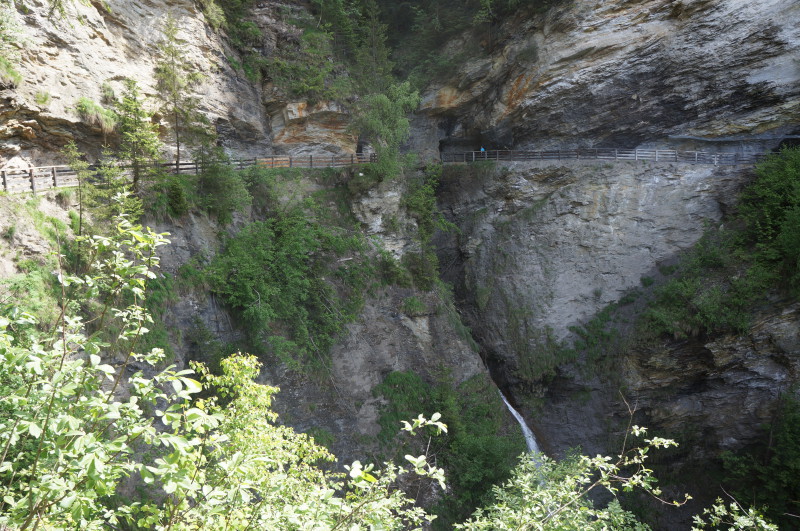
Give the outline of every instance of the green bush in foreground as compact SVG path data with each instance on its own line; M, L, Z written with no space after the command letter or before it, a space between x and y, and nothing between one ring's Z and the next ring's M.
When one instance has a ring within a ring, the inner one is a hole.
M157 261L153 250L165 241L161 235L145 232L121 219L115 237L92 237L91 244L98 257L97 268L83 278L60 275L66 291L110 301L124 295L133 302L125 308L105 308L121 322L117 350L128 354L109 364L103 358L107 346L95 335L86 337L82 320L73 314L71 301L62 301L62 315L57 327L38 335L28 314L13 311L0 318L0 524L17 529L104 529L121 526L154 529L295 529L313 522L320 529L351 528L353 523L379 529L403 529L419 526L427 516L392 485L405 470L388 464L382 474L355 461L347 477L327 472L316 463L332 460L331 454L304 435L275 424L269 403L276 389L253 383L261 365L252 357L237 355L223 361L221 375L210 375L202 365L195 366L204 384L194 379L193 371L168 368L149 378L141 371L129 373L128 368L157 364L162 356L157 349L145 355L133 351L151 320L141 304ZM119 495L120 484L137 475L147 497L128 501ZM441 470L428 466L423 456L409 459L414 473L442 482ZM411 433L428 425L444 430L442 423L421 418L406 426ZM218 398L196 399L203 388L214 392ZM147 455L146 464L138 456Z

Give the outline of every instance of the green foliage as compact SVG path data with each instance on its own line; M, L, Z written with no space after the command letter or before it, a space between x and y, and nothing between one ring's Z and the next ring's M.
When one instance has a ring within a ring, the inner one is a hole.
M141 182L148 180L156 180L160 175L160 170L153 164L159 160L162 145L158 137L157 125L152 121L152 113L146 110L142 101L136 81L127 78L125 82L125 91L117 106L120 136L119 157L130 164L134 191L138 194L141 190Z
M255 214L262 216L267 216L272 211L279 207L278 186L278 180L282 178L290 178L292 173L296 170L288 168L262 168L254 166L243 171L241 175L247 190L252 199L252 207Z
M400 83L390 85L384 93L369 94L359 101L352 127L361 137L371 142L378 156L378 161L367 168L378 181L395 178L400 172L403 164L400 153L400 145L408 139L410 132L410 125L407 114L416 108L420 101L418 93L407 83Z
M389 464L382 473L357 461L347 468L347 477L327 472L317 464L334 458L306 437L278 424L270 406L275 389L253 383L261 365L252 357L239 354L222 361L220 375L211 375L203 365L195 365L204 386L187 370L168 369L147 377L143 371L127 372L134 366L151 366L162 357L157 350L145 355L132 352L151 319L140 305L148 282L155 276L149 268L157 264L154 251L164 238L118 219L114 238L92 237L91 244L98 257L96 270L84 278L61 276L66 291L110 301L104 294L108 288L127 294L133 302L125 308L106 308L122 321L115 351L126 353L117 367L103 361L109 345L96 335L86 336L83 321L72 313L73 303L63 299L58 326L34 336L30 314L3 311L0 327L0 525L18 529L105 529L109 528L198 529L288 529L308 525L328 529L349 527L352 522L379 529L406 529L419 526L430 518L393 487L407 471ZM442 471L420 458L409 457L411 473L443 482ZM123 482L143 485L156 495L134 501L117 495ZM445 429L436 416L429 421L421 416L406 427L409 432L432 425ZM203 388L220 398L196 398Z
M418 375L411 372L392 372L373 390L374 394L383 396L388 402L381 411L379 422L382 428L378 438L386 442L393 441L397 424L411 412L439 411L448 426L448 436L433 442L433 449L439 463L445 467L453 491L435 508L439 518L436 526L443 529L472 512L476 506L487 501L491 485L506 479L517 455L525 448L521 435L516 431L510 436L502 432L506 411L493 385L482 377L474 377L456 388L447 380L435 385L426 384Z
M544 9L556 2L549 0L442 0L435 2L416 0L397 2L390 0L377 0L383 20L389 22L388 43L392 50L401 78L410 80L415 87L422 88L432 80L441 78L453 72L467 60L479 57L483 48L492 48L493 25L523 9L529 10ZM446 48L447 44L469 31L473 32L462 41L458 49Z
M74 142L69 142L62 151L72 170L76 172L78 183L77 191L78 211L74 232L79 236L86 234L95 234L104 232L115 217L121 213L126 215L128 219L137 220L142 212L142 205L139 199L128 194L130 184L114 161L109 151L104 151L94 171L89 170L89 166ZM83 213L90 212L92 224Z
M626 530L646 531L649 527L637 521L633 514L623 510L616 498L619 491L641 490L658 499L661 494L650 469L645 466L649 450L677 446L674 441L656 437L643 440L642 446L624 449L615 458L599 456L594 458L572 455L557 463L541 454L523 456L508 483L492 488L496 501L475 513L474 517L465 523L456 525L456 529L479 530L510 530L514 529L543 530L557 529ZM606 507L597 507L589 497L601 491L613 499ZM633 425L629 437L645 436L645 429Z
M16 233L16 223L12 223L4 230L2 234L2 238L9 242L13 241L13 239Z
M365 259L358 253L354 260L333 265L335 259L348 252L363 253L363 243L361 239L315 221L306 211L296 207L265 221L251 223L226 242L224 250L214 258L208 269L208 277L213 290L222 296L226 303L241 313L243 324L253 341L259 344L265 341L281 359L295 369L324 366L328 363L325 355L343 329L344 324L354 319L361 304L360 293L369 277ZM331 275L339 279L338 285L326 280Z
M307 27L301 34L298 45L284 50L269 60L268 71L272 80L291 97L297 98L302 97L314 102L325 99L337 99L346 97L350 91L345 89L340 83L334 83L332 79L335 71L335 64L330 59L333 53L331 46L331 35L323 30Z
M199 100L193 93L203 76L195 70L193 64L186 59L187 52L185 42L178 38L178 23L170 12L164 21L161 31L163 37L158 46L160 57L156 63L154 76L156 81L157 96L162 105L162 111L170 120L176 148L176 164L181 162L181 147L185 144L210 143L212 135L210 128L197 110Z
M115 104L117 100L117 96L115 90L109 82L106 81L101 84L102 103L109 105Z
M413 280L410 272L393 256L387 251L381 251L379 256L378 267L378 273L383 284L388 285L394 285L405 288L411 288Z
M764 508L765 514L782 528L789 529L796 526L796 518L792 516L800 511L800 400L792 396L785 396L773 423L763 435L764 443L750 450L736 454L729 453L723 454L726 472L725 485L734 497Z
M215 30L220 30L224 25L226 21L225 12L215 0L199 0L200 5L208 24Z
M760 259L778 264L792 287L796 290L800 289L800 148L784 148L780 154L771 156L756 167L757 179L743 194L739 209L743 220L747 223L748 234L755 243Z
M26 312L33 316L37 323L48 325L55 322L58 316L58 306L56 298L56 288L53 277L48 268L51 264L44 265L34 261L19 262L17 266L22 272L0 280L0 312L6 312L14 308L24 308Z
M712 507L704 509L702 515L694 515L692 531L697 531L703 529L718 529L760 531L778 531L779 527L770 522L755 508L745 508L734 499L727 507L721 498L717 498L715 503Z
M129 457L133 440L147 441L155 432L151 420L142 418L139 399L145 402L167 397L157 389L157 384L182 375L169 372L141 386L131 388L131 398L123 401L113 400L114 393L130 357L117 369L102 363L98 354L102 344L95 338L86 338L81 319L68 312L69 305L63 300L58 325L33 342L28 326L36 321L28 314L19 312L8 313L0 319L0 354L3 358L0 370L0 409L5 413L0 420L0 430L1 522L22 529L45 522L45 527L60 526L67 522L92 521L104 512L100 499L112 493L117 482L133 470ZM147 250L161 241L157 236L138 231L122 220L119 225L120 239L93 239L92 246L99 251L115 250L120 254L104 264L95 277L78 278L62 276L65 289L82 288L83 295L100 294L105 286L115 283L138 299L147 277L147 265L155 262ZM119 341L131 344L141 331L146 320L141 313L127 309Z
M231 221L233 213L243 211L252 204L253 199L249 192L245 181L247 177L236 171L229 165L215 161L205 166L197 181L198 191L200 195L199 202L206 210L216 216L221 223L226 224ZM253 175L252 171L247 175Z
M727 331L744 331L749 325L750 315L754 302L763 298L775 279L774 270L754 262L750 254L736 245L735 234L725 229L710 229L697 243L680 262L675 277L655 289L654 299L645 313L645 326L650 332L658 334L669 334L680 338Z
M360 94L370 94L383 92L393 81L391 73L393 63L389 60L390 50L386 43L388 25L381 21L379 8L374 0L314 0L313 4L320 17L325 23L333 45L333 55L343 64L347 66L350 75L355 82L355 91Z
M419 252L407 252L403 259L406 266L411 273L415 283L422 290L431 290L438 279L438 260L432 240L436 228L445 231L458 230L456 226L446 220L436 205L436 191L442 171L441 164L429 164L425 169L422 176L409 181L408 188L402 199L402 204L417 223L417 238L420 248Z
M39 106L46 107L48 106L51 100L51 96L48 92L42 91L38 91L35 96L35 101Z
M85 97L81 97L75 105L75 110L84 122L89 126L98 128L102 131L103 135L108 135L114 132L118 122L118 117L114 112Z
M427 314L427 307L425 303L418 297L414 295L406 298L403 302L402 307L402 311L407 315L411 317L415 317Z

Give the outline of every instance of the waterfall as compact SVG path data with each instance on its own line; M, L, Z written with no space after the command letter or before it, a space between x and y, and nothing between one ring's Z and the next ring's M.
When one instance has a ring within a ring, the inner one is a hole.
M511 413L520 425L529 451L534 454L541 453L534 435L530 428L527 425L524 419L519 412L514 409L503 394L504 393L500 392L501 398Z

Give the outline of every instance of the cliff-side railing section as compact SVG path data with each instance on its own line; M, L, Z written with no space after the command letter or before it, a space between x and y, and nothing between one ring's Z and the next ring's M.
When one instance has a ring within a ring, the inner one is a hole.
M764 160L768 154L717 153L698 151L686 151L650 149L585 148L583 149L539 151L502 150L441 153L442 163L467 163L485 161L539 161L582 160L600 160L612 162L627 161L644 161L670 163L681 163L715 165L727 165L754 164Z
M78 186L78 175L71 167L63 165L9 169L0 169L0 178L2 178L2 192L13 193L37 192L43 190ZM269 168L323 168L340 167L377 162L377 155L373 153L369 154L360 153L347 155L270 156L262 158L225 160L220 162L240 170L252 167ZM172 174L200 174L203 170L203 164L196 161L186 161L178 163L163 163L155 165ZM90 172L96 168L90 167Z
M607 162L639 162L678 163L712 165L752 165L764 160L769 154L744 154L736 152L722 153L652 149L589 148L584 149L538 151L502 150L441 153L441 163L468 163L486 161L551 161L574 160L601 160ZM3 193L14 193L35 192L46 189L78 186L78 176L68 165L7 169L0 169ZM229 160L222 162L239 170L255 166L266 168L321 168L340 167L377 162L377 155L359 153L347 155L272 156L261 158ZM204 166L196 161L185 161L178 163L164 163L157 165L174 174L200 174Z

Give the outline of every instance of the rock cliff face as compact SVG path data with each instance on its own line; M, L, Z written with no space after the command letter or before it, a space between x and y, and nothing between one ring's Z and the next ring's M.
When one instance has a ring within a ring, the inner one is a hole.
M749 151L771 147L787 135L800 135L800 5L792 0L771 0L755 3L744 0L647 0L643 1L563 1L545 14L512 19L496 30L491 43L485 37L486 56L468 63L457 76L427 91L421 108L437 122L439 136L447 136L450 143L503 149L612 146L629 147L646 144L693 147L704 141L716 143L702 146L707 149L721 146Z
M460 323L456 310L448 300L436 292L423 293L395 286L371 288L365 296L365 304L356 321L348 325L346 331L330 353L330 369L310 376L291 370L275 359L266 360L261 382L281 388L274 405L282 421L300 431L327 435L333 451L341 464L363 459L371 452L385 451L375 437L381 429L378 423L383 397L373 395L373 390L392 371L412 371L429 382L438 382L445 371L454 385L458 385L471 378L479 379L482 386L494 388L487 370L468 340L454 323ZM165 317L178 363L196 359L199 338L195 337L198 325L211 332L216 340L229 343L242 338L242 332L234 316L211 295L203 290L190 290L173 303ZM388 249L398 256L412 246L413 222L398 204L405 184L396 181L384 184L373 193L389 199L382 204L368 196L357 202L354 211L369 233L389 242ZM204 216L190 215L177 223L155 224L154 230L170 232L171 245L161 248L161 271L176 276L180 267L198 254L209 258L219 250L218 232L226 230ZM402 310L404 299L415 295L426 309L411 315ZM390 216L405 230L390 230L383 226ZM227 230L234 231L246 220L241 217ZM516 429L509 415L508 424Z
M99 129L83 124L74 109L79 98L84 97L99 103L103 101L102 86L105 82L119 94L125 77L135 79L153 109L155 92L154 67L158 59L157 43L163 38L159 27L168 12L176 18L187 53L186 58L205 79L196 92L200 99L200 109L214 124L223 146L234 156L249 157L280 153L355 151L356 139L346 132L346 114L335 105L323 103L312 107L280 97L271 85L252 82L230 65L237 54L220 34L211 29L194 0L154 0L146 2L107 0L108 10L101 8L99 3L88 6L76 3L70 20L49 19L45 0L37 0L27 13L14 11L20 30L21 50L16 65L24 80L17 89L0 91L0 165L11 167L65 162L58 152L69 139L75 139L83 150L95 156L112 138L105 138ZM271 3L258 6L252 16L263 32L261 51L269 57L279 40L292 38L297 29L283 22L280 12L282 8L305 9L289 3ZM37 104L37 94L49 94L50 102Z
M626 426L630 414L624 400L638 408L637 421L683 442L681 460L714 457L723 449L738 449L760 437L760 427L772 420L780 395L798 381L800 315L796 304L775 301L762 309L748 334L682 342L663 340L650 345L627 341L587 369L559 357L558 343L575 339L571 327L582 325L611 302L642 286L642 278L658 281L661 267L674 263L677 254L698 240L706 223L717 222L735 203L738 191L753 173L747 168L633 163L599 165L588 162L575 162L558 166L519 162L504 168L447 166L439 200L462 232L440 239L441 263L451 265L442 272L456 287L459 308L474 332L494 377L518 402L542 440L545 449L557 453L578 445L589 454L615 451L615 435ZM542 373L561 364L550 376Z
M778 396L797 376L796 310L781 304L768 309L747 336L634 348L610 362L613 374L587 374L566 364L545 380L535 376L541 368L558 364L556 343L571 339L570 327L583 324L606 305L639 286L643 277L659 280L659 266L669 264L701 236L705 222L717 222L735 204L740 188L753 177L750 169L670 165L608 164L575 162L561 165L511 164L505 169L446 169L439 204L463 232L439 241L444 278L455 283L462 310L499 382L513 391L525 414L532 416L546 448L557 451L580 444L588 453L613 451L613 433L629 414L616 389L623 388L645 418L668 434L692 434L685 456L704 457L751 442L770 417ZM547 12L512 19L483 36L484 57L470 61L454 77L427 90L415 122L414 149L433 155L439 150L649 146L753 153L797 140L800 127L800 4L779 0L756 4L735 0L648 0L641 2L560 2Z
M132 78L138 82L144 96L154 96L154 66L158 56L156 46L162 37L158 27L168 12L174 14L180 28L179 38L186 40L187 58L206 79L199 90L201 109L224 135L225 141L231 149L243 154L262 152L269 147L269 121L264 111L258 89L231 68L224 57L233 53L206 24L195 3L190 0L160 0L142 3L110 0L107 10L93 6L76 5L78 20L52 20L47 18L47 7L43 1L27 14L17 13L23 32L23 46L17 66L24 80L18 89L4 91L0 100L0 110L3 120L1 154L10 159L11 166L31 161L40 166L49 160L63 162L57 152L69 139L75 138L84 149L95 155L105 141L100 131L84 125L75 112L75 104L82 96L99 103L103 100L101 86L107 82L118 94L122 88L121 79ZM47 93L52 97L47 105L36 105L36 93Z
M553 165L512 164L507 168L447 169L438 203L462 233L439 238L443 277L455 284L462 312L501 384L512 392L550 451L557 452L579 444L589 453L613 450L613 433L628 414L616 390L623 387L642 415L669 436L688 436L688 456L703 457L748 443L770 417L779 393L798 381L800 311L796 304L776 301L744 336L638 346L611 360L614 374L586 374L567 364L544 382L535 371L555 364L552 344L571 338L570 326L579 325L636 286L697 241L706 222L718 222L735 203L738 190L753 176L748 168L632 163L573 162ZM456 77L426 90L408 149L430 158L442 149L669 146L684 149L759 151L800 135L800 5L794 0L682 0L564 1L545 13L521 14L483 36L486 55L463 66ZM200 90L202 110L212 118L224 146L236 155L257 156L275 152L306 153L354 151L346 110L328 101L313 105L283 100L273 86L251 82L229 65L234 51L207 25L193 0L108 1L110 12L81 4L82 24L48 21L44 0L33 0L31 13L16 12L27 41L17 64L25 80L17 89L0 91L0 167L63 161L57 151L72 137L93 154L99 150L103 134L82 123L73 109L80 96L101 102L104 81L119 91L123 77L134 77L151 97L159 20L170 10L176 17L189 50L187 57L207 79ZM391 370L412 370L430 375L442 366L453 368L455 382L488 373L452 327L446 311L411 317L398 311L409 292L394 288L377 291L333 353L329 383L310 382L276 365L264 377L283 388L276 405L290 423L301 428L322 427L334 435L334 450L345 460L362 457L366 438L375 434L378 403L371 390ZM401 188L387 184L364 195L352 208L362 225L398 257L414 243L386 226L412 223L401 210ZM164 257L164 269L172 272L197 252L214 253L218 228L205 219L188 217L169 229L175 242ZM200 294L182 298L168 318L171 328L187 330L196 316L223 340L236 338L236 323L210 298ZM296 39L295 29L281 21L280 9L305 9L301 3L261 2L252 15L265 37L256 47L268 58L281 39ZM52 95L47 106L36 104L37 92ZM442 306L434 294L427 294L427 307Z

